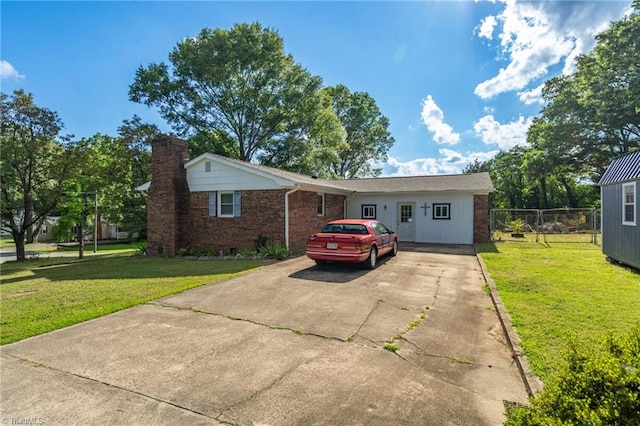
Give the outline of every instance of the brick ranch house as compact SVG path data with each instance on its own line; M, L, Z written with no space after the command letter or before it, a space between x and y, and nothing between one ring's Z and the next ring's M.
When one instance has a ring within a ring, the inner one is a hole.
M307 237L328 221L341 218L376 218L398 232L400 242L409 241L421 243L470 244L489 241L489 215L488 194L494 190L488 173L337 180L324 180L206 153L187 162L187 141L170 136L162 136L152 141L152 181L138 188L148 193L148 255L176 255L181 248L204 249L227 254L241 248L253 248L259 235L265 236L269 242L286 245L295 254L303 254Z

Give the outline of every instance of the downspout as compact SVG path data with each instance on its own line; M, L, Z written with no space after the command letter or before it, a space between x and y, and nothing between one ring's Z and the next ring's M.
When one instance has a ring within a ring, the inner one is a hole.
M345 197L345 199L343 203L343 218L347 219L347 203L349 200L349 199L353 200L355 198L356 194L355 190L351 195L350 197Z
M293 189L285 193L285 245L289 250L289 241L290 237L289 228L289 195L299 190L299 185L296 184Z

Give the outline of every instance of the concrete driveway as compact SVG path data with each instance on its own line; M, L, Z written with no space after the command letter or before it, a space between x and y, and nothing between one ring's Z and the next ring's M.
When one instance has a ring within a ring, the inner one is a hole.
M338 265L321 269L304 257L267 266L258 270L68 328L1 347L1 421L11 423L12 419L34 419L44 424L121 424L364 425L497 425L503 423L504 401L525 402L528 398L489 297L481 290L485 282L476 257L456 249L457 254L425 252L418 248L384 260L375 271L366 271Z

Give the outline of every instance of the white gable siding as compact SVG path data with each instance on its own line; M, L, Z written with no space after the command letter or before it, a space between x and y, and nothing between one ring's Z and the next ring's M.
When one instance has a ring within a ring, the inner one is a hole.
M415 242L424 243L455 244L473 244L473 223L474 219L473 210L474 206L473 199L473 194L469 194L454 192L444 192L438 193L424 192L426 193L408 194L379 195L367 194L357 195L353 198L348 198L347 204L347 218L361 218L361 205L366 204L372 204L376 205L377 220L381 221L393 230L397 230L399 221L397 203L414 203ZM450 203L450 210L451 220L433 220L433 203ZM428 207L426 211L426 217L424 208L425 202Z
M203 191L227 191L280 189L282 187L276 181L253 173L215 161L203 159L187 168L187 179L190 191L194 192ZM205 171L207 161L210 161L210 171Z

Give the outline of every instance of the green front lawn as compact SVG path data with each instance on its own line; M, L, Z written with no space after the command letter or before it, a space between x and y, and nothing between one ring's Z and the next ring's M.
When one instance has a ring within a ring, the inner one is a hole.
M129 254L114 253L80 260L72 258L56 258L3 264L0 285L0 344L6 344L98 317L162 297L223 279L268 263L261 260L199 261L161 258L133 257Z
M632 326L640 324L640 273L635 270L607 263L599 246L585 243L557 243L548 244L529 242L499 242L501 243L479 245L479 250L522 341L522 346L535 373L544 380L556 369L568 342L572 339L582 345L596 346L608 333L625 334Z

